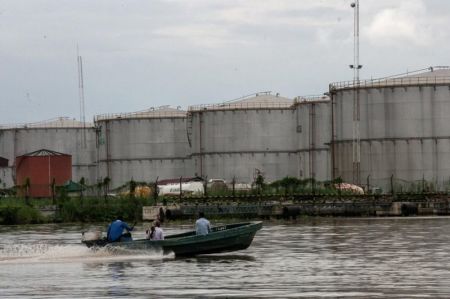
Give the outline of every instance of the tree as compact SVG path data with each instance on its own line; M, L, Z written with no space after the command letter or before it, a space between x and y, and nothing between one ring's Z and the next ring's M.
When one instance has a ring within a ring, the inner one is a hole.
M80 186L80 199L82 203L83 199L83 195L84 196L83 192L85 188L86 184L85 178L83 177L82 176L79 182Z
M263 175L259 174L258 174L255 180L255 184L258 190L258 192L260 192L264 189L265 185L265 183Z
M103 186L104 196L105 202L107 201L107 197L109 189L109 185L111 181L112 180L108 177L105 177L103 181Z
M129 192L130 198L134 198L135 192L135 191L137 184L132 178L131 181L129 183Z
M157 177L155 182L153 182L155 183L150 185L152 185L154 189L153 190L153 196L155 203L156 206L158 197L159 193L158 186L158 181L159 177Z
M301 185L301 181L298 179L294 177L290 177L288 176L279 181L279 185L285 190L285 194L288 194L288 190L292 190L297 188L297 186Z
M103 181L101 180L99 180L95 185L97 192L97 196L100 197L103 189Z
M29 199L30 195L29 194L31 183L31 181L29 177L26 177L23 187L25 190L25 200L27 205L30 205Z

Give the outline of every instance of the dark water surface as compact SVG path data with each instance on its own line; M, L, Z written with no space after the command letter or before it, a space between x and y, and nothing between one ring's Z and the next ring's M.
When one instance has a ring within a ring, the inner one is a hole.
M142 298L296 298L300 297L407 298L450 298L450 218L435 217L431 218L342 218L334 219L311 218L298 220L294 223L266 222L249 249L228 254L175 259L173 255L164 256L159 252L122 252L92 251L79 244L81 230L105 228L103 226L53 225L19 226L0 227L0 298L104 298L119 297ZM164 226L166 234L192 229L190 225L173 225ZM144 236L144 226L137 227L136 239Z

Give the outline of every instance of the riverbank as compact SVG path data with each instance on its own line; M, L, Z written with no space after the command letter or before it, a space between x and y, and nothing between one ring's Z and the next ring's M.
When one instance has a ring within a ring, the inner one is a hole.
M50 199L36 199L10 198L0 198L0 224L4 225L27 224L50 223L97 222L107 222L119 215L128 221L142 221L142 207L149 203L148 200L137 198L109 198L90 197L81 199L79 198L59 199L54 201Z
M210 218L225 218L229 217L251 219L295 219L302 216L341 217L358 217L369 216L373 217L406 216L450 215L449 196L442 194L426 194L416 195L396 194L398 195L369 196L365 195L357 196L343 196L339 197L304 195L294 195L282 197L276 196L255 200L228 198L223 198L219 201L204 201L200 200L188 202L174 202L168 205L143 206L143 220L150 221L157 219L192 219L201 211L205 212Z
M120 215L127 221L133 222L150 221L157 219L180 220L187 219L195 219L199 211L204 211L211 219L293 219L304 216L340 217L387 216L442 215L450 215L450 199L447 194L437 193L427 194L368 195L343 195L285 194L233 196L185 197L166 197L157 199L151 198L125 197L87 197L83 198L49 199L0 198L0 224L6 225L46 223L73 223L108 222Z

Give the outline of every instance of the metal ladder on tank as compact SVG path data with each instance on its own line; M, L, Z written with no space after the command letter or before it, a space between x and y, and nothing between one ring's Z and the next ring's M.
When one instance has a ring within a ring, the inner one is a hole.
M188 110L186 121L186 127L187 139L190 147L192 147L192 139L193 121L193 117L192 112L189 112Z

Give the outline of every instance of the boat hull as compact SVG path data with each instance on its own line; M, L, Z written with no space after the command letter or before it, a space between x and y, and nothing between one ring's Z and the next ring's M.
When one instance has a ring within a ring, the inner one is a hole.
M193 232L167 236L165 240L154 241L145 239L141 240L136 240L128 242L119 242L109 243L104 240L86 241L82 242L89 247L103 247L105 246L113 248L118 247L133 250L162 250L166 253L173 253L177 256L192 256L200 254L208 254L228 252L247 249L250 246L257 231L263 227L260 221L255 223L243 223L214 227L211 233L203 236L197 235Z

